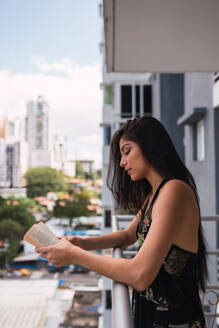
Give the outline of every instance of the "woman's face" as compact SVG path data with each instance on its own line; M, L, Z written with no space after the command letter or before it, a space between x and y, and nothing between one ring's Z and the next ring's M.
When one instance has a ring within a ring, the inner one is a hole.
M143 156L140 148L137 143L121 138L120 141L120 147L121 157L120 166L124 168L124 169L133 181L136 181L141 179L146 178L148 170L150 166L148 162Z

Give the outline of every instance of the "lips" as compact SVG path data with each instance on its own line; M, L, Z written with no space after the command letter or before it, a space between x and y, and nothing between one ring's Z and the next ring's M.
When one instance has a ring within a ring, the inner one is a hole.
M129 175L131 168L130 168L126 170L126 174L127 172Z

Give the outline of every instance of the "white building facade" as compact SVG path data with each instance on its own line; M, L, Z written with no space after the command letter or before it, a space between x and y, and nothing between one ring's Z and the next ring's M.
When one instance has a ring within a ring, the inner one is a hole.
M104 234L112 232L112 217L115 213L117 206L106 184L107 180L107 174L109 166L109 161L110 141L113 134L121 125L129 119L135 117L139 117L152 114L152 98L153 100L152 75L149 73L130 73L107 73L105 62L104 42L102 42L103 66L102 84L101 87L103 90L103 97L102 120L101 125L103 129L102 172L103 183L102 192L103 223L102 230ZM103 293L102 297L103 319L103 328L112 328L112 319L111 298L112 282L110 279L103 277Z
M52 167L58 170L62 170L64 172L66 167L67 157L67 136L61 135L56 133L55 135L54 133L52 144Z
M0 137L0 188L5 187L6 179L7 166L6 165L6 142L4 138Z
M1 126L0 151L0 188L20 188L25 185L24 176L28 166L28 147L27 143L25 139L25 128L24 119L20 118L10 119L4 117L3 123Z
M38 96L37 101L29 101L27 104L26 129L26 139L28 143L29 151L29 167L52 166L52 157L50 141L51 140L50 136L49 113L49 107L48 105L42 96Z
M76 165L75 160L67 160L64 164L64 174L70 177L75 177L76 173Z

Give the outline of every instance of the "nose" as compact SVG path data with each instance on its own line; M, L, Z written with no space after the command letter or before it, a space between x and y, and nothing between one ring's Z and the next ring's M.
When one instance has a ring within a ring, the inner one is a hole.
M126 162L123 157L121 157L120 164L121 167L125 167L126 166Z

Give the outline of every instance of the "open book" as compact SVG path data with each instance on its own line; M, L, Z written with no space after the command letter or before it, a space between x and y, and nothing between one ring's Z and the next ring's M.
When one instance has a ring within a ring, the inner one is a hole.
M58 243L60 241L59 240L55 235L48 227L45 223L41 222L37 224L35 224L26 232L24 236L24 240L36 247L40 247L53 245Z

